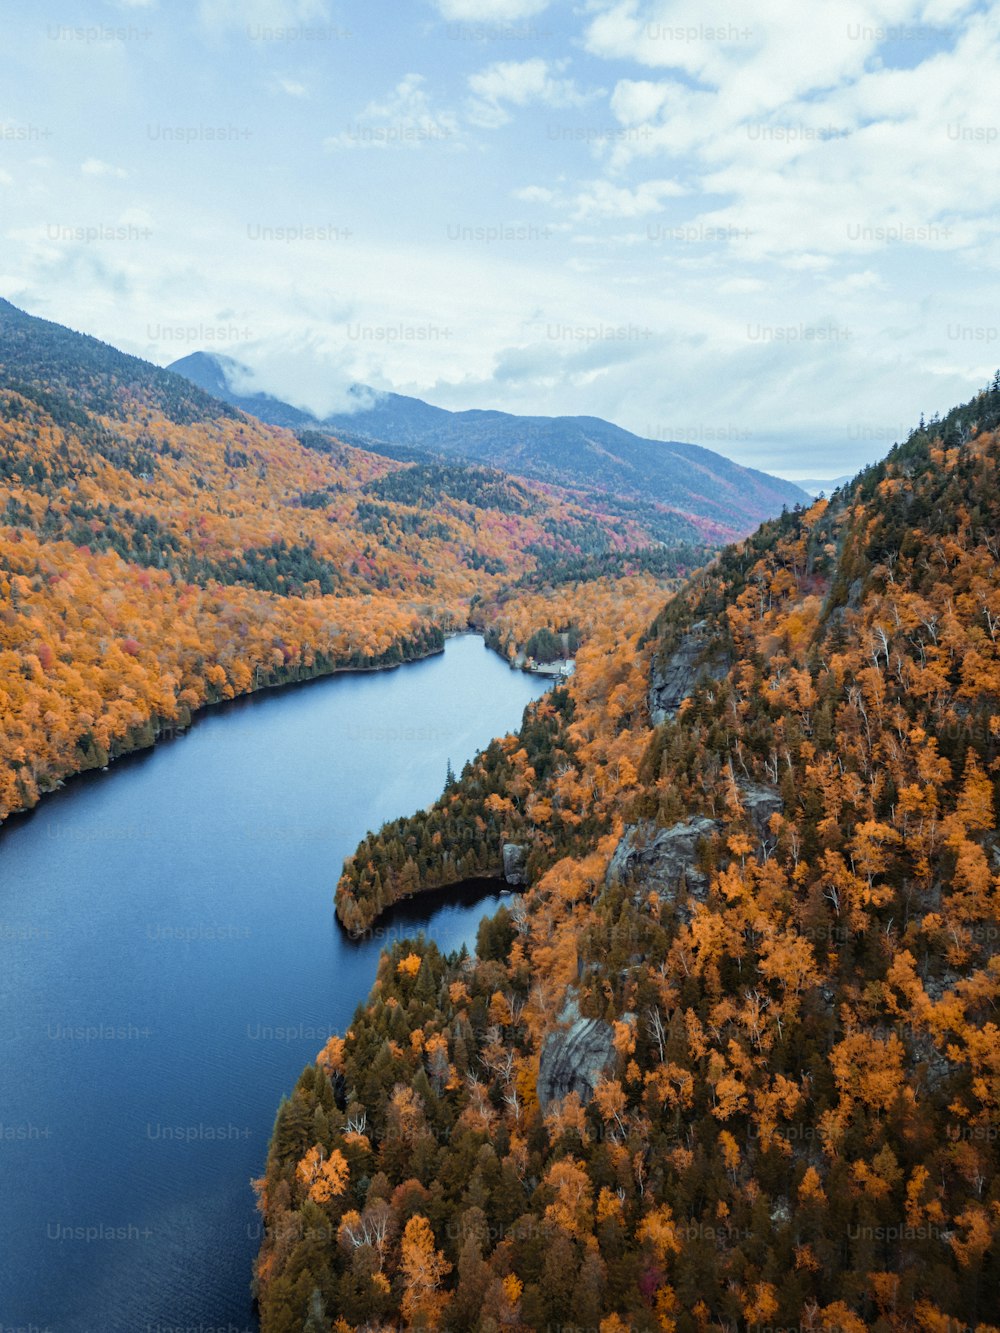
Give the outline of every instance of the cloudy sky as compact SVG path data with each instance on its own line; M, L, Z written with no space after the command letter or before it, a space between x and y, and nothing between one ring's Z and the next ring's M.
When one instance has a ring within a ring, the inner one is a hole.
M947 0L757 0L752 6L705 0L234 0L45 0L4 17L0 81L0 293L32 312L81 329L162 364L199 349L218 350L253 367L259 385L319 412L339 406L346 384L356 380L452 406L604 416L647 436L690 440L787 476L837 476L881 455L916 419L969 397L1000 363L1000 4Z

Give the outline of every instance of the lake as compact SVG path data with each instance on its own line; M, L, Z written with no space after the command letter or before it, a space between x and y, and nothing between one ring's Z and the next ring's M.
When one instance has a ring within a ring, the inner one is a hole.
M352 942L335 921L331 899L342 863L368 829L434 801L443 788L449 758L456 771L493 737L518 726L524 706L546 688L543 680L512 671L474 635L449 639L445 654L387 672L347 674L234 702L207 713L189 733L70 784L0 831L0 1181L0 1327L59 1333L126 1333L255 1329L248 1287L260 1233L249 1180L261 1174L277 1106L332 1031L342 1031L373 982L379 950L390 940L421 929L445 951L473 942L479 920L498 905L498 893L437 894L399 906L373 938Z

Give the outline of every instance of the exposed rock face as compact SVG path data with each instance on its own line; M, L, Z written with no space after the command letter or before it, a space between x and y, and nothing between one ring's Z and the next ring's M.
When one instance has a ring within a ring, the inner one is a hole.
M707 621L695 624L675 652L665 660L654 662L650 680L649 707L654 726L674 717L680 705L703 679L720 679L727 674L729 663L724 653L712 647Z
M543 1044L537 1081L537 1095L543 1111L552 1103L575 1091L584 1103L590 1100L603 1075L611 1066L615 1055L612 1028L602 1020L579 1018L567 1030L549 1033Z
M658 828L651 820L628 826L611 859L605 880L609 886L616 881L640 883L643 890L653 889L664 899L675 900L683 883L692 897L702 902L708 894L709 876L696 865L699 843L720 831L722 825L706 817L694 817L667 828Z
M784 809L784 801L777 789L763 785L746 782L740 782L739 789L747 812L761 839L766 839L772 837L768 821L774 813L781 813Z
M640 897L653 890L664 900L676 901L681 888L685 886L688 896L698 901L706 901L711 876L698 865L698 851L701 843L722 831L723 824L704 816L690 818L667 828L659 828L652 820L626 826L623 835L611 858L606 875L606 886L619 882L636 884ZM773 788L758 784L740 783L740 791L749 819L762 841L772 836L768 824L771 814L783 811L784 803L779 792ZM686 919L691 914L682 907L681 914Z
M504 878L507 884L513 886L526 886L529 882L527 870L527 864L529 849L524 845L509 843L505 843L502 848Z

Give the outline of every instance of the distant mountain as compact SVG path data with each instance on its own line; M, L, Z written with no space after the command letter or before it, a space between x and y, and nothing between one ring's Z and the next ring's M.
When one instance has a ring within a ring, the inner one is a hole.
M829 496L853 479L853 474L846 474L835 478L821 478L799 479L794 483L813 497L823 494Z
M241 367L230 359L206 353L196 353L173 363L169 368L210 393L268 423L296 428L326 428L347 442L373 448L379 442L472 460L521 476L587 492L599 491L656 503L695 520L705 535L731 537L750 532L758 523L811 498L802 486L740 465L708 449L682 442L647 440L597 417L518 416L498 411L471 410L453 413L418 399L392 393L379 394L360 385L351 388L359 403L357 412L331 414L322 421L270 395L238 393L233 387Z

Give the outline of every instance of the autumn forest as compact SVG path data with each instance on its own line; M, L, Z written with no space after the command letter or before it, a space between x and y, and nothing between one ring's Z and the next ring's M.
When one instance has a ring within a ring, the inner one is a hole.
M845 487L730 540L659 502L623 504L611 493L561 486L439 456L398 457L322 431L269 426L171 373L0 303L0 821L30 808L72 778L192 725L202 709L244 694L340 672L388 668L441 651L447 635L474 630L508 663L576 665L525 711L522 724L448 775L437 801L370 831L346 862L328 867L340 929L362 937L399 901L480 878L519 889L479 930L475 948L446 954L422 935L392 943L348 1029L329 1038L280 1105L255 1190L263 1226L252 1286L264 1333L401 1330L728 1333L789 1327L821 1333L996 1333L1000 1327L1000 1025L1000 840L1000 377L944 417L926 421Z
M376 1328L669 1330L684 1333L772 1328L991 1333L998 1325L1000 1030L997 1026L1000 855L995 832L1000 743L1000 484L1000 379L962 408L926 425L830 499L779 518L722 552L659 607L638 596L586 623L573 679L528 710L521 732L493 742L427 810L373 832L346 866L337 893L342 921L363 927L399 895L498 870L502 845L523 847L531 885L513 907L481 926L476 953L446 957L419 939L385 954L375 988L347 1031L328 1043L280 1110L259 1198L268 1226L257 1277L265 1328Z

